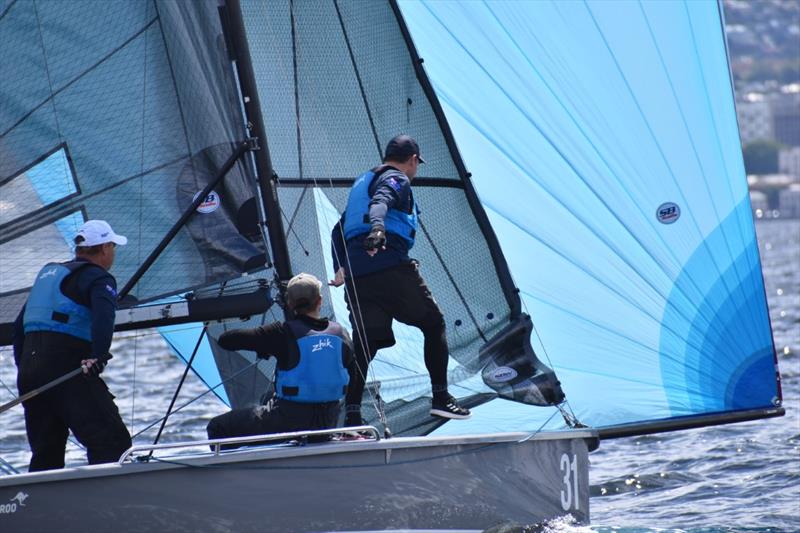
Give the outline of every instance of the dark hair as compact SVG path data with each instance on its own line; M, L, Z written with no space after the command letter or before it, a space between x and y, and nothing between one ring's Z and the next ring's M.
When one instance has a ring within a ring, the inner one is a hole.
M91 256L99 254L102 250L103 244L92 246L80 246L80 243L84 242L85 238L81 235L77 235L74 239L74 242L76 246L75 251L76 255Z
M416 155L421 163L425 162L420 155L420 150L416 141L412 137L402 134L394 137L389 141L384 152L384 156L383 161L386 162L390 161L402 163L408 162L412 155Z
M383 159L383 163L393 162L406 164L415 154L411 154L404 158L404 160L401 156L395 155L389 155Z

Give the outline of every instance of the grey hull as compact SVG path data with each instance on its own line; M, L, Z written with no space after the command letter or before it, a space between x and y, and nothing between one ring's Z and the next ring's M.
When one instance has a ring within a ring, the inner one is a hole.
M98 465L0 478L0 531L115 531L233 531L237 532L414 529L454 529L481 530L503 523L534 524L571 513L580 524L589 521L588 452L597 435L589 430L528 435L522 433L438 438L430 437L324 443L301 446L271 446L221 453L161 457L157 462Z

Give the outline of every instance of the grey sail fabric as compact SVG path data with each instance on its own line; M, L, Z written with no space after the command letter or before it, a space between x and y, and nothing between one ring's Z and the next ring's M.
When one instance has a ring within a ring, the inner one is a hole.
M85 218L106 219L118 233L129 236L129 244L119 249L114 271L121 288L246 135L233 75L215 2L18 0L5 3L0 11L0 266L0 324L13 321L32 281L29 277L46 261L68 259L70 239ZM142 302L228 279L266 261L262 241L242 235L242 207L253 197L252 172L241 163L236 165L131 291Z

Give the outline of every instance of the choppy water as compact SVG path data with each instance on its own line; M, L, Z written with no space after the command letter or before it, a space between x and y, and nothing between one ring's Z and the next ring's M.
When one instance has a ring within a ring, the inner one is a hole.
M665 434L603 442L600 449L590 456L592 527L576 527L560 522L545 528L552 531L630 531L800 531L800 220L759 221L757 226L775 341L778 348L787 416L781 418ZM121 334L111 350L119 354L106 378L132 434L137 433L162 416L183 371L157 335L149 334ZM177 413L167 426L161 442L205 438L205 422L225 408L210 393ZM29 456L20 407L0 415L0 457L23 470ZM15 398L15 370L10 351L0 348L0 404ZM176 407L204 392L206 387L190 374L177 401ZM67 455L67 462L81 465L85 460L84 451L71 443ZM137 443L152 443L158 424L136 439Z

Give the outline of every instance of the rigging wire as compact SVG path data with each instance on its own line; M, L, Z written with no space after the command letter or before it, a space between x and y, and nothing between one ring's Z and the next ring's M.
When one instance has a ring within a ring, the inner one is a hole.
M33 0L32 4L41 46L42 56L45 73L47 80L49 93L49 101L51 102L53 114L59 146L62 146L63 153L63 174L62 174L64 189L69 190L73 184L71 183L72 173L70 169L68 160L69 154L60 125L53 86L53 82L49 66L48 58L40 16L36 0ZM77 233L78 227L71 228ZM72 220L74 225L75 219L72 217L68 218Z
M571 428L582 428L587 427L579 421L565 393L565 397L563 401L555 406L562 415L567 426ZM533 316L528 308L527 302L522 298L521 293L519 297L526 314L531 317L531 323L533 331L545 356L546 361L551 370L555 373L555 369L543 340L536 326ZM513 278L513 273L511 276L515 286L519 286ZM549 421L552 417L548 418Z
M297 155L301 171L303 156L300 133L300 103L298 91L299 84L297 74L297 45L296 22L294 14L294 0L289 0L289 15L291 20L292 34L292 57L293 85L295 89L295 114L297 122ZM353 331L358 337L358 341L367 354L372 354L367 337L355 282L353 282L351 288L345 279L344 288L348 302L354 302L356 306L350 305L351 310L350 314L355 320L356 324L351 324ZM370 374L375 377L375 370L368 365L366 375L354 361L356 370L364 380L364 389L384 428L384 432L388 435L389 428L378 387L367 387ZM366 98L364 98L364 104L370 117L370 123L379 155L381 150L380 145ZM333 170L330 160L326 157L325 164L328 170L328 186L333 189ZM348 271L352 272L349 254L345 245L345 259ZM326 212L323 216L327 227L333 227ZM316 175L312 174L315 188L322 189L319 185ZM344 238L344 228L339 225L341 233L342 242L346 242ZM339 3L334 0L334 7L339 15ZM342 24L342 32L347 40L347 32ZM336 259L341 268L341 259L337 255ZM336 152L329 149L327 153L332 154ZM357 312L351 311L354 306ZM358 81L361 88L360 75ZM333 254L337 254L334 246ZM339 16L340 23L342 23L341 16ZM350 45L348 40L348 50Z
M290 12L293 52L293 72L295 92L295 119L298 130L297 139L297 145L298 163L302 178L303 167L302 163L303 157L300 132L300 115L297 72L296 33L296 27L294 13L294 2L290 0ZM344 287L346 298L355 305L351 306L351 314L354 320L353 332L367 353L371 353L365 333L363 317L360 310L358 291L353 283L345 282ZM342 20L338 2L334 3L350 54L362 94L367 113L369 117L376 143L376 147L380 158L381 152L381 147L374 125L369 104L366 99L357 66L350 47L346 29ZM370 375L376 383L375 368L371 364L367 370L367 375L363 376L365 383L365 393L369 396L369 400L381 418L381 422L385 424L382 407L383 403L377 392L373 393L378 388L368 386ZM322 192L326 188L335 189L336 187L333 183L330 160L326 160L329 176L327 185L322 185L314 173L311 177L315 188ZM335 247L333 252L339 265L346 265L348 271L352 271L350 256L345 245L344 258L340 258ZM479 335L486 340L484 335L468 305L462 295L462 300L470 315ZM387 362L388 365L411 372L416 376L422 376L417 371L392 362ZM336 221L332 222L328 219L327 211L323 211L322 218L328 227L333 227ZM284 80L288 81L288 67L277 68ZM457 292L461 294L457 284L448 270L444 267L450 280ZM343 230L340 224L339 228L341 241L345 241ZM435 249L435 245L423 227L423 232ZM476 394L480 393L460 384L459 386ZM308 187L304 187L300 202L305 194ZM437 253L440 263L444 266L442 257ZM300 244L307 256L307 250ZM352 313L353 307L359 312ZM361 372L360 366L356 369Z
M204 325L191 356L186 363L184 371L179 383L173 395L172 399L162 420L162 423L152 444L157 445L167 421L171 413L177 398L194 360L203 340L207 334L208 326ZM149 455L152 456L152 449Z
M146 116L147 97L148 49L149 40L147 31L144 34L142 77L142 101L140 137L141 141L140 150L140 167L139 171L140 175L144 175ZM144 242L142 236L142 219L144 211L143 206L143 179L138 179L138 185L139 219L136 250L137 258L137 265L142 263L141 255L142 249L141 243ZM134 346L133 371L131 401L131 408L130 431L134 431L135 423L136 381L138 365L138 343L135 339ZM150 8L149 2L145 8L145 20L147 20Z
M181 405L172 411L172 414L179 412L184 408L217 389L228 382L233 380L245 372L258 365L262 360L256 357L256 360L223 380L215 386L209 388ZM154 421L143 428L132 437L134 439L161 422L167 417L165 416Z

